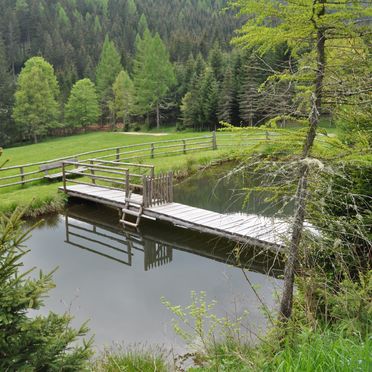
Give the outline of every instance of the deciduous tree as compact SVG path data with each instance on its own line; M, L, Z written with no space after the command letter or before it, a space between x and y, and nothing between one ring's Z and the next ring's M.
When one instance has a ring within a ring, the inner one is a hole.
M48 128L55 127L58 123L58 119L60 112L57 97L59 93L59 89L57 80L55 76L53 67L41 57L33 57L27 61L18 78L17 89L15 95L15 104L13 112L13 117L26 137L32 137L36 144L38 136L46 134Z
M85 127L90 124L97 122L100 114L100 110L97 96L94 84L91 80L86 78L78 81L73 86L67 103L65 107L65 119L69 126L76 127Z

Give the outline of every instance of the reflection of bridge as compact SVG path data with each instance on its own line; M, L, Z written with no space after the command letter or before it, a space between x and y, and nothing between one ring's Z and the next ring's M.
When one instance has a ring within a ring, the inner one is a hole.
M174 228L167 228L165 232L161 225L154 229L152 224L144 224L140 230L125 230L113 220L109 219L114 215L96 216L92 213L86 212L80 208L72 209L65 215L66 237L66 243L93 253L97 254L125 265L132 266L135 252L142 252L144 256L144 270L146 271L172 262L174 250L187 252L231 265L237 266L236 260L232 253L233 246L226 241L212 241L206 236L201 235L191 236L189 230ZM256 250L252 247L242 255L240 264L252 271L267 273L268 267L276 271L280 270L277 265L273 265L275 257L267 252L263 254L261 250Z
M288 224L265 217L239 214L231 215L222 214L173 202L173 177L171 173L164 175L155 176L154 167L149 165L116 162L92 159L88 162L63 162L63 186L59 189L70 196L91 201L118 209L122 216L120 221L127 226L138 227L142 217L153 220L164 221L183 228L222 237L239 242L278 251L283 245L282 235L288 231ZM80 177L78 180L72 176ZM75 172L77 167L80 172Z
M172 261L172 247L149 239L144 239L138 234L120 229L111 228L107 226L100 226L81 219L72 218L68 215L65 216L66 236L66 243L113 260L132 267L132 256L136 250L144 253L144 267L145 271L165 264ZM94 250L93 246L97 247Z

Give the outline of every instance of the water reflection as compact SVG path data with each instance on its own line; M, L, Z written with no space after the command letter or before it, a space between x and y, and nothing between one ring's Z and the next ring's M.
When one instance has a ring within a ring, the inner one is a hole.
M281 274L282 268L277 256L270 252L247 246L240 246L240 255L238 260L236 256L237 243L203 234L175 227L169 224L163 224L143 221L138 229L125 228L114 220L115 214L111 209L99 207L99 217L95 212L97 206L88 203L83 205L79 204L71 205L65 215L65 226L66 236L65 243L77 248L87 251L128 266L132 266L134 255L139 254L143 255L143 269L147 271L171 263L173 259L173 250L184 251L218 261L229 265L242 267L274 276Z

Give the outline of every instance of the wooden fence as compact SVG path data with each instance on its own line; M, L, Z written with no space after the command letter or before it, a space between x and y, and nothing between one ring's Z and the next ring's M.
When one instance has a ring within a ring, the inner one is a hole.
M273 130L262 128L253 128L251 132L242 131L230 132L213 133L202 136L173 140L166 140L101 149L68 156L62 158L45 161L0 168L0 189L2 188L28 184L33 182L42 180L46 178L45 171L39 168L44 168L48 165L59 164L72 158L78 162L99 164L108 166L113 165L118 165L123 168L136 166L135 161L138 162L143 159L152 159L158 157L187 154L198 151L235 148L236 149L258 145L269 142L275 143L286 142L286 131L282 131L283 133ZM298 143L302 143L303 137L303 133L296 133L291 131L292 141L296 141L294 137L298 136ZM61 167L57 168L49 173L56 174L61 173ZM328 140L325 138L317 138L318 142L326 143ZM66 170L73 167L75 163L68 166L66 162Z
M45 179L46 173L44 169L46 165L60 164L55 170L48 173L56 174L61 173L61 165L63 161L68 161L72 158L78 162L90 163L92 161L96 164L108 165L115 163L124 166L132 166L135 160L146 159L151 159L158 157L190 153L203 150L212 150L217 148L216 133L208 135L182 139L143 143L102 149L77 154L51 160L0 168L0 189L2 188L28 184ZM69 164L71 169L76 164ZM69 166L66 162L66 170Z

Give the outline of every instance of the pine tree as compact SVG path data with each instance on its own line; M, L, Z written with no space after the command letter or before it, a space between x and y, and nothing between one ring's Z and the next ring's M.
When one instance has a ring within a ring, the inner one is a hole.
M100 114L98 99L94 84L88 78L77 81L74 85L71 90L69 98L65 108L65 119L69 126L74 127L82 127L84 128L90 124L96 123Z
M137 108L139 114L148 114L155 110L156 114L156 124L159 129L160 126L160 106L162 101L168 92L171 86L175 84L175 77L172 64L169 59L169 54L158 33L153 37L148 30L145 30L143 38L138 39L137 46L136 56L134 64L134 83L136 92Z
M234 82L231 68L230 67L226 70L219 97L218 112L218 120L227 122L233 125L234 95Z
M121 61L120 56L115 47L114 43L110 40L108 36L106 35L103 45L99 62L96 69L96 83L97 91L101 104L102 109L104 116L107 115L108 105L109 102L112 98L112 86L117 76L122 69Z
M113 113L117 116L122 118L123 122L123 128L126 132L128 129L129 119L130 115L134 110L134 104L135 100L134 91L134 85L131 79L126 71L121 71L118 75L113 85L113 99L110 104L110 108Z
M214 75L215 78L218 82L222 82L224 75L224 67L225 63L223 54L218 42L216 41L213 46L213 47L210 51L208 57L208 63L211 68L212 68Z
M15 90L15 86L13 78L10 71L10 66L6 58L4 45L0 36L0 146L4 146L11 142L12 138L16 137L14 125L11 114L12 113L13 95Z
M0 358L0 371L7 371L80 371L88 369L92 342L84 342L82 346L76 343L77 339L85 335L88 330L85 325L76 330L70 327L71 315L58 315L50 312L47 316L31 316L29 312L41 309L43 305L43 300L47 292L54 287L51 277L52 273L46 275L41 272L35 280L29 277L30 271L19 270L22 265L21 260L27 252L24 248L24 244L30 234L30 230L26 229L22 221L22 214L18 209L10 217L0 216Z
M15 121L19 126L23 134L27 137L31 137L36 144L38 136L46 134L48 128L52 128L58 124L59 110L59 106L56 99L59 92L58 83L54 74L53 67L41 57L33 57L27 61L18 78L17 89L15 95L15 104L13 112L13 117Z

